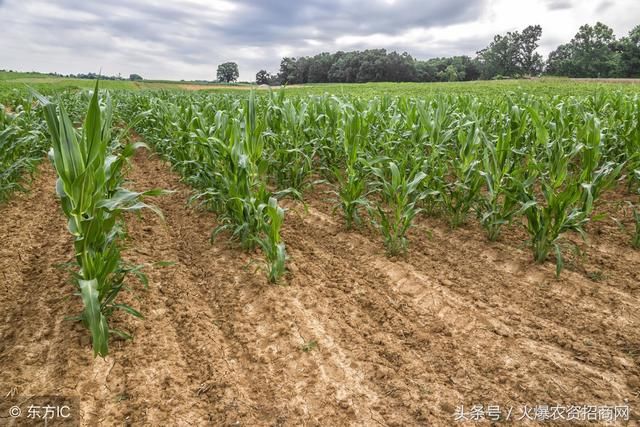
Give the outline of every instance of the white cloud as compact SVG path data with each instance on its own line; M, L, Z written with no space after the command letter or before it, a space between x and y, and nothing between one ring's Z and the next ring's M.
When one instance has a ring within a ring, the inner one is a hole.
M0 68L69 73L101 71L106 74L140 74L147 78L192 79L214 79L218 63L232 60L239 63L241 79L252 80L259 68L277 71L281 56L311 55L324 51L382 48L408 52L418 58L466 54L470 56L487 45L494 34L521 29L538 23L543 29L540 50L545 55L559 44L568 42L582 24L600 21L612 27L619 38L640 22L640 3L636 0L540 0L524 1L502 0L454 0L427 3L421 0L318 0L293 3L288 0L263 1L257 0L185 0L166 2L151 0L114 0L106 7L102 1L84 0L0 0L0 21L2 25Z

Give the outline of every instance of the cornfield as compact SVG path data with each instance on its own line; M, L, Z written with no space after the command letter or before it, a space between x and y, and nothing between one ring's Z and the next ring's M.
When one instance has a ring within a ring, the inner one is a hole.
M163 194L159 189L135 193L124 188L124 168L136 149L145 145L122 142L129 129L115 128L113 122L128 123L172 166L193 189L191 201L217 213L217 225L211 224L211 241L224 236L249 254L261 250L266 278L273 283L286 283L288 252L281 232L288 216L280 201L287 197L301 202L317 189L328 194L345 230L375 229L389 258L406 256L417 233L412 227L417 217L443 218L451 228L467 227L474 215L489 241L501 240L504 227L522 227L534 263L555 262L557 275L561 275L568 251L579 246L575 238L589 239L585 230L601 197L613 188L623 188L636 225L628 243L638 249L640 224L637 195L640 190L640 96L618 92L579 97L565 96L544 97L512 92L505 96L435 95L425 98L379 96L375 97L267 94L227 95L172 92L120 92L100 94L97 84L93 92L68 92L49 99L36 93L41 109L32 98L13 95L14 111L0 109L0 165L0 198L21 187L20 181L33 170L51 140L50 156L58 176L56 190L74 240L76 268L72 274L85 308L79 319L90 329L95 355L107 355L110 333L129 339L128 332L109 328L108 318L117 310L142 318L140 311L115 301L131 273L145 280L139 266L128 265L120 255L120 242L125 235L122 213L148 208L160 214L159 210L142 202L145 197ZM73 126L86 114L82 128Z
M15 109L11 111L0 103L0 202L6 199L12 191L25 189L23 182L33 174L37 165L47 150L47 139L40 111L32 107L32 97L21 97L13 100L12 105Z
M582 235L602 194L620 182L631 193L637 190L640 146L640 97L617 92L588 97L557 96L548 98L513 93L498 97L438 95L426 99L379 97L368 98L328 96L285 97L283 92L268 97L188 94L165 93L120 93L124 112L129 115L146 112L137 129L199 192L196 196L220 215L222 224L214 233L227 229L248 249L260 238L264 212L256 208L272 196L302 198L315 184L328 185L347 228L363 226L363 215L378 228L389 255L399 255L408 248L407 233L416 214L446 217L452 229L465 224L474 212L490 240L498 240L504 224L521 225L528 235L533 260L541 264L553 255L560 275L568 247L576 244L566 237L571 233Z

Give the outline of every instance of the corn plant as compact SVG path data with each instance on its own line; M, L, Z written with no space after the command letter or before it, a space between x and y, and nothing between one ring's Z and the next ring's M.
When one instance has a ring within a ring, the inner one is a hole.
M358 210L367 204L366 195L366 183L363 168L363 162L361 156L368 134L367 121L354 111L345 113L344 120L344 127L342 137L342 146L345 164L344 170L337 166L332 167L336 190L331 192L338 197L337 207L341 208L347 230L356 225L360 225L361 221Z
M519 208L517 195L514 191L515 183L522 180L522 169L520 165L519 153L512 149L513 144L511 126L500 128L495 145L490 139L485 140L481 174L484 179L486 186L486 192L480 196L477 209L481 224L485 230L489 240L494 241L498 239L502 226L509 223Z
M417 168L410 170L404 169L401 164L402 172L394 161L385 160L386 167L371 166L370 168L373 179L374 193L381 197L381 203L376 204L375 209L370 210L375 223L383 235L385 247L389 255L393 256L405 253L408 245L406 234L414 219L421 209L417 207L417 203L424 198L425 194L420 187L421 182L425 179L426 174Z
M603 150L604 148L603 137L600 122L593 114L586 114L586 122L578 128L577 135L579 143L576 148L580 150L580 170L576 172L582 189L582 208L588 215L592 211L594 202L599 198L603 191L611 187L623 168L624 162L617 164L612 161L605 162Z
M280 232L285 212L277 206L276 197L288 195L300 196L295 189L288 188L272 194L267 187L268 178L265 171L273 159L272 153L266 154L265 147L273 151L279 148L265 144L273 135L267 132L266 124L269 119L274 123L278 120L273 117L266 117L259 112L261 103L252 92L247 100L225 97L201 105L188 98L175 97L169 94L161 94L170 99L165 102L143 102L143 108L151 108L139 122L139 130L154 141L156 149L166 157L180 173L185 181L197 189L191 200L197 200L217 213L218 224L211 233L212 240L225 231L231 232L231 241L237 241L242 249L252 251L258 244L267 259L269 281L276 281L284 274L286 257ZM304 114L295 113L290 105L288 114L294 118L299 127L295 136L301 136ZM283 111L278 106L269 111L273 115Z
M575 231L584 236L583 226L589 219L590 205L585 206L581 203L582 193L580 184L569 173L571 162L576 155L577 148L572 146L567 147L566 142L560 139L555 139L550 142L545 142L545 155L543 159L529 159L527 166L526 178L518 186L518 191L522 206L519 212L525 215L526 221L525 228L529 235L535 262L540 263L545 262L550 252L554 250L556 257L556 274L559 275L564 265L562 251L563 237L566 232ZM538 138L548 140L550 135L540 123L537 130Z
M631 241L632 245L635 249L640 249L640 204L636 204L634 207L632 204L632 213L634 221L634 233ZM633 171L637 178L640 179L640 169ZM637 193L640 195L640 188Z
M221 224L213 230L212 239L224 230L232 230L232 238L239 240L242 247L250 251L255 245L255 236L259 233L260 225L259 218L256 212L258 206L267 195L265 186L254 179L254 166L244 151L242 139L238 133L239 129L238 127L233 131L229 145L220 140L220 157L215 162L218 168L213 174L213 180L205 191L198 194L198 198L205 196L214 204L219 215L218 219Z
M284 210L278 206L277 200L273 197L270 197L268 203L263 203L258 206L257 213L262 223L262 235L255 238L267 258L267 274L270 281L274 283L278 281L285 271L286 253L285 246L281 239L280 232L284 219Z
M109 328L108 319L116 311L122 311L142 319L141 313L126 304L116 303L116 298L124 286L127 274L140 269L128 267L121 258L118 242L121 232L122 213L126 211L137 211L143 208L152 208L155 212L160 213L157 209L142 202L143 197L162 194L160 190L153 190L140 193L121 188L123 159L133 153L133 146L116 154L110 152L112 109L111 99L107 95L102 111L100 107L98 84L96 82L82 130L75 129L62 103L52 103L40 95L52 143L50 155L57 174L56 191L61 201L62 208L68 219L68 229L74 237L75 258L78 269L73 275L85 308L80 318L91 333L94 354L104 356L108 355L108 340L111 332L127 338L127 333Z
M528 200L522 204L521 211L526 219L526 229L531 238L530 242L535 262L540 263L545 262L551 250L555 250L556 260L556 273L558 276L563 268L563 260L561 240L564 234L569 231L575 231L584 236L583 226L588 220L586 213L575 206L580 199L580 192L572 184L564 188L558 187L551 183L545 182L542 189L543 200L538 201L531 194L527 194Z
M467 122L459 127L457 135L457 145L448 151L449 176L443 178L440 190L440 196L445 212L448 216L450 227L455 228L461 225L466 221L468 213L473 207L478 199L482 186L482 177L480 173L480 163L479 150L482 139L482 132L474 122Z
M340 133L339 131L342 111L339 100L334 97L323 96L312 98L309 104L309 116L314 118L309 130L312 134L312 139L314 142L315 150L320 168L323 177L331 181L335 179L334 167L339 164L342 158L338 149L340 145Z
M232 238L239 240L244 249L249 250L255 247L257 237L261 231L261 218L257 208L263 203L267 203L270 196L260 170L267 165L262 157L264 124L257 121L253 94L245 103L242 112L244 122L237 119L224 122L228 127L228 133L225 129L226 141L214 137L210 156L205 158L206 168L212 170L211 181L206 183L207 188L195 197L200 198L204 197L212 203L219 215L220 225L213 230L212 239L224 230L232 230Z
M640 163L640 97L615 91L587 96L536 95L519 93L472 95L436 95L418 98L407 96L302 96L281 92L264 95L158 92L119 93L124 118L134 117L141 111L150 113L136 127L198 193L206 205L217 212L220 228L232 231L232 237L251 250L267 233L269 199L293 188L299 192L312 184L312 177L319 176L329 184L346 227L360 226L366 211L379 226L384 222L378 208L385 212L390 236L392 232L394 206L405 206L403 201L385 201L379 179L367 165L374 164L390 182L392 175L389 164L380 165L375 158L395 163L401 176L411 182L418 170L427 175L420 181L415 209L446 216L453 228L463 223L474 209L489 239L498 239L504 224L524 220L535 259L540 263L556 250L557 265L562 264L561 253L567 243L566 232L581 231L599 197L623 175L634 194L640 181L633 172ZM273 258L266 249L267 262Z
M315 155L315 146L306 135L307 111L308 104L303 102L296 103L284 98L284 90L276 97L272 96L266 115L266 120L270 130L264 133L270 145L270 167L275 177L276 185L281 189L293 189L300 193L311 185L309 181L312 170L312 160Z

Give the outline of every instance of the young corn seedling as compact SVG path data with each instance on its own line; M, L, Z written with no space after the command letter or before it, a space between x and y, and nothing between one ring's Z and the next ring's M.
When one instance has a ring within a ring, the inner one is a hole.
M367 206L366 191L366 183L360 168L348 167L345 172L336 167L333 173L337 189L331 192L337 196L338 202L334 210L340 208L342 211L346 229L361 225L359 209Z
M370 209L370 213L384 238L384 244L389 256L393 256L406 253L408 245L406 234L411 225L414 218L421 210L415 205L426 195L420 189L420 185L427 175L416 167L412 170L400 169L394 161L389 161L386 167L370 167L373 178L374 192L381 196L382 202L376 205L374 209Z
M48 142L43 130L44 123L39 112L31 107L32 98L20 98L14 113L7 113L4 106L0 104L0 202L4 201L14 190L25 191L27 187L23 185L30 175L34 173L37 165L46 153Z
M269 281L276 283L282 276L285 272L286 252L284 243L281 240L280 232L284 219L284 210L278 205L277 201L274 197L270 197L268 203L263 203L258 206L257 212L260 216L262 221L262 235L257 237L256 240L266 257L267 261L267 273Z
M315 155L315 149L313 143L306 136L307 104L303 102L296 103L289 100L272 97L268 110L267 118L270 130L266 135L271 143L269 152L271 158L271 166L278 189L289 188L301 193L311 184L309 180L312 170L312 160Z
M117 309L142 319L141 313L129 306L115 301L118 294L123 288L126 275L137 270L128 267L121 258L118 243L122 213L126 211L135 211L149 207L159 214L159 210L142 202L144 196L161 194L161 190L153 190L142 193L133 192L120 187L122 156L130 155L132 149L116 154L110 153L112 104L110 98L106 98L104 111L100 107L97 81L81 131L75 129L63 105L58 103L52 103L40 96L52 141L51 157L57 174L56 191L61 201L62 208L68 219L68 229L74 237L75 256L78 268L74 276L84 307L81 317L82 322L91 332L94 355L107 356L109 334L113 332L121 336L128 337L127 333L109 328L108 319Z
M481 175L484 179L486 184L486 192L479 199L478 215L489 240L494 241L498 239L502 226L510 222L512 218L519 208L517 196L514 192L514 182L519 181L522 170L519 166L516 153L512 151L511 130L508 126L500 130L495 144L489 140L485 141Z
M518 191L522 206L520 211L526 218L526 229L530 237L530 243L536 263L544 263L552 249L556 256L556 275L560 274L564 265L562 251L562 246L564 234L569 231L576 231L584 238L583 226L589 219L587 212L580 202L582 194L579 183L575 182L575 177L569 176L569 167L575 152L567 153L562 141L556 139L548 145L547 162L532 159L529 166L529 176L518 184ZM539 196L534 182L540 186Z
M257 237L261 231L260 216L257 211L260 203L267 203L270 196L265 183L261 176L266 163L262 158L264 124L257 120L253 93L241 110L244 121L237 119L225 121L228 130L223 131L227 140L214 139L215 149L211 151L214 155L205 159L205 167L213 171L212 181L207 184L207 188L196 196L210 201L219 214L220 225L213 230L212 239L224 230L231 230L233 239L239 240L243 249L250 250L255 247Z
M360 155L366 141L368 130L366 120L356 112L345 112L342 149L344 149L345 163L344 171L338 167L333 168L334 181L337 189L331 192L336 195L338 200L337 207L341 208L347 229L360 224L359 209L367 204L366 195L366 184Z
M575 186L571 184L564 188L557 187L550 183L544 182L542 186L543 200L538 202L530 193L526 196L530 199L523 203L521 210L527 220L526 229L529 234L535 262L544 263L552 249L556 252L556 273L558 276L564 267L561 242L563 234L569 231L576 231L583 235L583 226L588 220L586 213L577 207L580 199L580 192Z
M480 129L471 121L460 126L458 130L457 146L448 151L449 170L450 178L445 177L440 189L440 196L446 212L449 216L450 227L455 228L463 224L466 220L469 212L473 207L478 199L482 185L482 177L480 173L480 166L479 149L481 145L482 138Z
M605 162L603 153L604 145L602 140L603 138L600 122L593 114L587 114L586 119L586 123L579 127L577 134L578 138L581 158L579 163L580 169L577 173L581 184L583 210L587 215L591 214L594 203L606 189L610 188L620 174L625 162L617 164L611 161Z

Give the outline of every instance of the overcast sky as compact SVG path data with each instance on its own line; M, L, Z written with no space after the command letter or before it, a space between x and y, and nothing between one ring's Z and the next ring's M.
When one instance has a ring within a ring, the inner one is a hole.
M545 56L559 44L570 40L581 24L601 21L613 28L618 38L640 23L640 0L449 0L441 1L419 0L268 0L178 0L174 1L128 0L94 1L88 0L0 0L0 69L70 73L101 71L108 75L137 73L146 78L215 80L217 64L232 60L239 64L241 80L253 80L258 69L277 71L281 56L312 55L323 51L356 50L371 48L405 51L420 59L464 54L472 56L492 39L494 34L521 29L530 24L540 24L543 29L540 51Z

